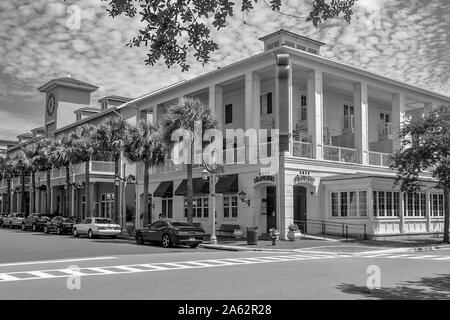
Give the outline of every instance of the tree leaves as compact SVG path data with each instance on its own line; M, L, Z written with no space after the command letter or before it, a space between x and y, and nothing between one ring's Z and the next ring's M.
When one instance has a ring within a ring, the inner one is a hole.
M128 42L127 47L138 47L143 46L148 47L147 57L144 62L148 65L155 65L159 60L163 60L168 68L177 65L184 71L188 71L190 66L187 62L188 53L192 50L196 60L204 65L210 61L211 54L219 48L217 43L212 39L210 27L204 22L208 21L216 31L225 28L229 17L233 16L235 10L249 14L254 10L258 0L242 0L239 9L237 3L228 0L107 0L101 0L109 2L107 11L112 18L123 14L132 19L139 19L147 25L132 39ZM306 21L311 21L315 27L326 20L337 17L342 13L345 20L349 23L353 13L352 8L356 0L332 0L330 4L323 0L315 0L311 11ZM276 13L281 13L281 0L261 0Z

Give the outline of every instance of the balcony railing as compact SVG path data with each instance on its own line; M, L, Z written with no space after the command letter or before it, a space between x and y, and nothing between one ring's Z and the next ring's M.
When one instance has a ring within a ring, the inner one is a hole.
M115 162L99 161L91 161L91 164L90 171L93 173L113 174L115 171Z
M306 158L312 158L312 144L307 142L295 141L293 141L293 156L297 157Z
M324 146L323 147L323 152L324 160L335 161L339 162L352 163L358 163L358 150L356 149L346 148L334 146L330 146L326 145Z
M13 187L16 187L22 185L22 177L18 176L16 178L15 176L12 180ZM29 176L25 176L24 179L25 185L29 185L30 183L30 178Z
M369 151L369 164L374 166L389 167L392 161L392 154Z

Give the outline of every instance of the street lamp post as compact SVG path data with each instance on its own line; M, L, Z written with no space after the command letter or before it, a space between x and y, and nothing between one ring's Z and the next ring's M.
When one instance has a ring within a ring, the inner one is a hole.
M215 231L215 226L216 200L216 196L215 187L217 183L219 177L217 176L223 175L224 171L224 167L215 163L214 151L213 154L213 165L211 166L205 163L203 165L204 169L202 172L202 177L205 181L209 179L210 180L209 187L210 194L211 220L212 225L211 229L210 244L217 244L217 239Z
M126 189L127 183L136 183L136 179L134 176L130 175L126 178L120 177L120 175L116 175L114 179L114 183L117 187L118 186L120 185L121 181L124 182L121 194L122 202L122 208L120 218L121 225L122 229L122 233L126 233L128 232L126 228L126 201L125 197L126 193ZM125 163L123 168L123 172L125 172Z

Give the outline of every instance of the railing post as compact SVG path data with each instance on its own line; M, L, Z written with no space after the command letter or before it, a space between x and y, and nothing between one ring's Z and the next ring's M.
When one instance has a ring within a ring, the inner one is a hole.
M339 162L342 162L341 148L339 146L338 150L338 154Z

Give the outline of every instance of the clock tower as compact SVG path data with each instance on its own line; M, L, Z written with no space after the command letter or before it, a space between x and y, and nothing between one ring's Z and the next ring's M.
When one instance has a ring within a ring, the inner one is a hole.
M70 124L74 122L74 111L83 107L88 107L90 103L91 93L97 90L97 87L82 81L69 77L54 79L48 82L38 88L39 91L45 93L45 127L46 135L50 134L55 130Z

